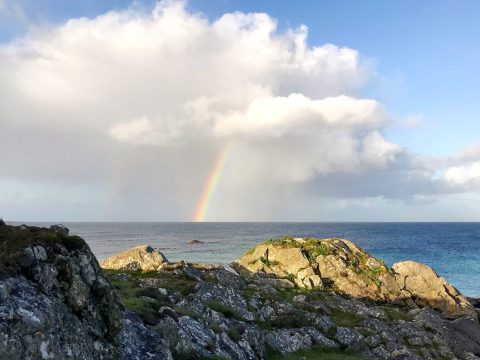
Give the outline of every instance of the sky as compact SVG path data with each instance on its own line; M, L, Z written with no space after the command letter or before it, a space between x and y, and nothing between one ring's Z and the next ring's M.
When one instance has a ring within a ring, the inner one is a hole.
M21 221L480 221L480 131L478 91L480 57L479 1L404 1L400 2L356 1L273 1L193 0L188 1L0 0L0 218Z

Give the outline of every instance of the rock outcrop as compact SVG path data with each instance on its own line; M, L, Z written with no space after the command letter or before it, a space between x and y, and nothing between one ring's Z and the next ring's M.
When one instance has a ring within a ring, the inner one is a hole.
M473 316L465 316L465 311L457 312L458 318L443 316L444 310L436 303L424 303L422 309L406 302L389 303L388 286L396 293L411 291L429 293L448 285L435 278L428 270L417 271L414 267L399 266L396 272L388 270L381 261L371 257L351 242L335 239L324 242L296 239L294 244L288 239L268 242L251 251L245 265L255 267L255 273L241 265L242 260L233 265L195 264L185 262L156 264L159 258L142 262L145 256L133 256L118 267L122 270L101 270L85 242L80 238L68 235L68 229L60 226L44 229L24 226L12 227L0 223L0 359L85 359L124 360L223 359L246 360L277 359L286 354L293 358L332 358L385 360L414 359L448 359L471 360L480 359L480 325ZM372 303L373 283L381 296ZM343 295L348 291L358 291L358 298ZM411 270L419 279L410 284ZM142 254L152 254L152 250L143 250ZM398 286L397 278L403 282L405 286ZM351 284L343 283L351 276ZM412 301L420 301L409 293ZM353 290L354 286L367 289ZM137 247L131 253L140 253Z
M105 279L95 258L84 241L77 237L68 235L65 229L56 228L46 229L22 226L18 227L3 225L0 230L0 359L117 359L122 357L118 339L122 326L122 306L109 282Z
M328 239L322 240L284 237L279 239L270 240L250 250L241 258L234 263L235 268L245 276L275 277L291 282L291 285L308 288L323 288L330 289L349 296L382 302L417 307L429 307L440 310L444 315L477 317L474 307L452 286L427 266L410 261L395 264L392 269L388 269L383 262L371 256L365 251L350 241L341 239Z
M428 266L414 261L405 261L394 264L392 267L396 280L403 292L408 296L415 299L416 303L421 306L437 309L447 315L457 316L460 315L468 315L476 318L477 316L475 309L471 303L464 297L450 284L443 278L438 276L434 270Z
M139 270L144 271L155 271L163 264L168 262L164 255L156 249L146 245L141 245L117 254L102 261L101 264L102 268L108 269L119 270L135 271Z

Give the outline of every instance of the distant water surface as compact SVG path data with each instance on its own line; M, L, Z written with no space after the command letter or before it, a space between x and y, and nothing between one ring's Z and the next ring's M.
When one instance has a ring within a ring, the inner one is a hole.
M480 297L480 223L64 223L71 231L85 239L98 259L101 260L113 254L140 244L148 244L158 248L172 261L185 259L186 261L227 263L237 258L250 247L263 240L283 235L291 235L297 237L315 237L322 238L337 237L352 240L375 256L385 260L388 265L403 260L415 260L431 266L465 295ZM203 244L190 245L186 242L193 239L202 240ZM39 224L35 225L50 225L45 223Z

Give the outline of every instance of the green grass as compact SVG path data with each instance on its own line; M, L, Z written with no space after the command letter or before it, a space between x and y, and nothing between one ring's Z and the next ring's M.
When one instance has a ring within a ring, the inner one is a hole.
M229 328L226 332L231 339L236 342L240 341L242 338L242 336L239 330L235 328Z
M301 350L293 353L283 354L279 352L268 349L265 359L268 360L335 360L355 360L366 359L359 355L352 353L339 350L335 350L325 349L313 347L308 349Z
M88 246L83 239L77 236L71 236L61 231L56 231L51 229L32 226L26 227L3 225L0 228L0 273L15 273L19 271L19 262L26 256L24 251L28 246L37 245L51 246L55 244L60 244L66 247L70 251L79 250Z
M279 263L278 261L265 259L266 258L261 257L260 259L262 263L270 267L272 267L278 265Z
M378 266L374 266L372 267L366 267L362 269L362 274L368 279L372 281L380 287L383 283L379 280L379 276L388 272L388 270L384 267Z
M210 300L212 301L207 301L203 304L213 310L223 314L225 317L230 318L238 319L242 318L240 316L235 310L228 306L218 301L216 301Z
M354 327L358 325L364 319L362 316L355 314L346 312L336 309L331 309L331 316L333 321L337 326L344 327Z
M139 271L133 271L129 272L125 271L103 269L103 273L109 278L111 279L113 275L120 273L124 273L129 275L130 279L140 281L145 278L154 279L157 287L161 287L171 291L179 291L182 295L187 296L195 292L196 282L194 278L186 274L174 274L167 271L162 272L158 271L151 271L147 272Z
M198 320L202 318L202 316L196 312L183 306L174 306L173 309L178 315L183 316L187 316L192 318Z
M385 305L380 307L387 315L388 317L391 321L395 320L399 320L412 321L414 316L405 311L401 309Z
M162 305L169 305L168 301L164 298L162 298L160 293L156 291L157 298L151 289L140 288L138 283L134 280L130 279L126 280L122 280L114 278L109 278L112 285L116 290L121 302L124 306L126 308L137 313L142 319L148 323L153 323L158 316L158 311ZM143 295L151 298L151 300L142 298Z
M285 314L272 319L269 323L272 327L279 328L295 328L308 327L313 325L303 314Z
M158 311L161 306L171 306L167 296L161 294L158 290L157 286L145 287L141 287L141 281L146 278L156 279L158 287L162 287L172 291L177 291L181 293L185 296L194 292L195 286L195 281L187 275L180 275L156 272L140 272L142 271L129 272L103 269L104 274L115 288L122 304L128 309L137 313L142 319L148 323L154 323L158 316ZM186 308L178 307L173 308L180 315L184 315L199 319L201 316ZM127 274L128 278L125 280L114 275L122 273Z

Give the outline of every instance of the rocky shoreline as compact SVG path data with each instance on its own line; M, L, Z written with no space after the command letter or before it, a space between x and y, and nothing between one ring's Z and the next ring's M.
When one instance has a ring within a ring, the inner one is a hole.
M140 246L98 263L85 242L77 236L69 236L68 229L58 225L49 229L24 226L9 226L0 221L0 359L301 359L480 359L479 300L466 298L428 266L410 261L395 264L391 269L349 241L341 239L322 239L284 238L269 240L248 251L243 257L228 265L210 265L181 262L170 263L163 254L148 246Z

